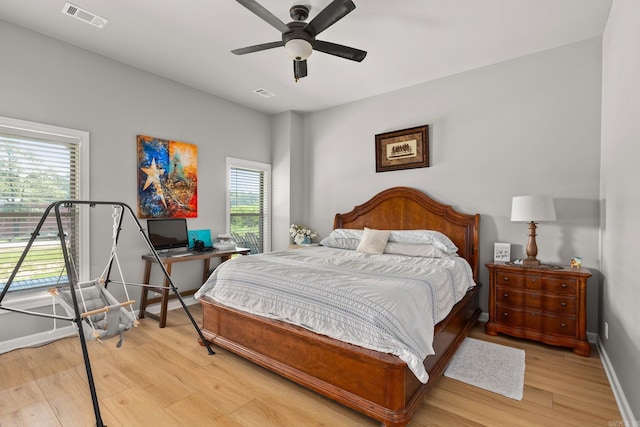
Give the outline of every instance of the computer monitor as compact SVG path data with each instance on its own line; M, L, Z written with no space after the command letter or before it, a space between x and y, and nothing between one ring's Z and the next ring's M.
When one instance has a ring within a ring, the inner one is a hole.
M186 219L183 218L179 219L151 219L147 220L147 226L148 236L155 250L164 250L178 248L187 248L189 245L188 233Z

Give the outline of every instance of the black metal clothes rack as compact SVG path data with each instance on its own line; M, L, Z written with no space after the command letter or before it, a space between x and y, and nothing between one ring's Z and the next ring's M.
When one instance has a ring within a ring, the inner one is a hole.
M76 323L86 371L97 427L104 427L101 415L85 337L82 326L83 319L81 315L75 291L79 289L77 276L73 273L73 265L64 240L65 236L60 207L70 208L76 205L88 205L93 208L99 205L118 206L122 209L115 238L116 246L119 237L124 216L124 210L128 212L157 262L161 266L166 282L176 296L197 332L201 342L207 349L209 355L215 354L209 343L205 338L174 283L164 266L157 252L154 248L131 208L126 203L105 201L94 201L62 200L50 204L46 209L31 236L0 295L0 309L30 315L70 321ZM57 228L62 250L72 301L75 312L73 318L51 314L35 312L3 306L2 302L34 242L37 238L41 229L52 209L55 213ZM108 284L114 258L110 259L105 284L105 288Z

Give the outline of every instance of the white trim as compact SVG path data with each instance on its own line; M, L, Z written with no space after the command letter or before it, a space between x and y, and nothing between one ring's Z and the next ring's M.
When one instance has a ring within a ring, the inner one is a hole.
M272 215L271 208L271 164L228 157L227 156L226 161L226 232L230 233L230 174L230 169L233 167L251 169L265 172L265 205L267 216L264 220L265 232L263 238L264 252L271 252L271 219Z
M24 135L31 135L32 136L40 134L41 138L46 139L59 140L67 143L72 142L77 142L79 149L80 175L80 192L79 196L80 200L89 200L90 178L89 166L90 158L90 132L23 120L0 116L0 130L5 129ZM80 281L85 281L89 280L90 274L90 223L89 206L85 205L80 205L79 230L80 230L79 249Z
M640 423L634 415L624 392L618 380L617 376L602 342L599 335L596 335L596 343L598 351L600 355L603 366L608 379L619 409L623 419L623 425L629 427L638 427Z
M73 325L69 325L52 330L38 333L5 341L0 342L0 354L21 348L34 347L40 346L56 340L72 336L77 335L77 328Z
M63 320L52 319L53 325L53 329L4 341L0 341L0 354L21 348L34 347L40 346L59 339L68 337L76 334L77 328L72 324ZM46 291L39 289L40 290L21 292L16 295L6 295L3 301L4 306L22 310L30 311L39 308L48 307L52 307L57 304L53 296ZM11 311L3 310L0 306L0 315L16 313ZM62 327L56 326L62 323ZM64 310L58 309L62 312ZM58 314L65 315L63 313Z
M20 292L14 295L10 294L7 294L0 307L0 315L12 313L12 311L2 310L2 306L18 309L23 310L32 310L34 309L53 305L54 303L53 297L46 291L41 289L37 289L39 290Z
M78 196L80 200L89 200L90 190L90 132L0 116L0 131L4 130L18 134L69 143L74 143L78 144L79 178L80 191ZM55 340L76 334L76 329L74 325L65 325L59 328L0 342L0 354L18 348L42 345ZM88 281L90 276L90 218L88 205L80 205L79 228L80 235L78 240L79 250L80 281ZM52 298L47 292L40 289L35 291L20 292L13 294L7 293L2 302L3 306L25 310L30 310L53 305ZM11 312L4 310L0 310L0 316Z

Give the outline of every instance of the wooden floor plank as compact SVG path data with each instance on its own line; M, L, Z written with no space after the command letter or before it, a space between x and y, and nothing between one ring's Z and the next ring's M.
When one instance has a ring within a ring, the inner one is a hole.
M210 355L198 342L197 334L183 310L169 311L167 327L161 329L153 319L142 319L139 327L126 332L122 347L116 348L116 340L107 340L101 345L93 340L87 343L103 421L111 427L152 425L157 426L276 426L280 427L323 426L374 427L379 423L272 373L225 350L214 348L216 355ZM594 349L590 358L578 357L569 350L505 336L487 336L481 323L470 332L472 337L525 350L525 384L523 400L517 401L444 377L426 398L410 423L410 427L449 426L536 426L553 425L576 426L601 426L621 418L599 356ZM20 349L0 356L0 426L56 426L96 425L78 337L60 340L38 348ZM201 309L197 305L191 307L193 315L200 323Z

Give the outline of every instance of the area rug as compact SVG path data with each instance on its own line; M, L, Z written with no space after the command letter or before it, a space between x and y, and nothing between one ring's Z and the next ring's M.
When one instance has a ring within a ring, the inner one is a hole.
M467 337L456 352L444 373L447 377L517 400L522 400L523 395L525 364L525 351L518 349Z

